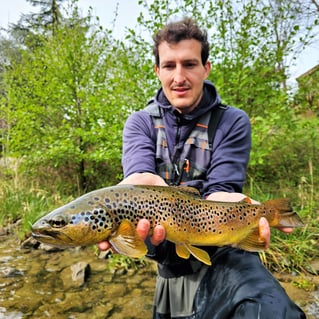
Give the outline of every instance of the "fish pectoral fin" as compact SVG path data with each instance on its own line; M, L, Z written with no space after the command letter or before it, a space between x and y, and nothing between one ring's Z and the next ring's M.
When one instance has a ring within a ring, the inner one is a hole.
M117 230L109 239L109 241L116 251L121 254L126 255L133 258L140 258L144 256L147 252L147 248L142 238L137 234L135 226L127 220L122 221Z
M176 244L176 252L178 256L182 258L187 259L190 257L190 254L194 256L195 258L204 263L207 265L211 265L211 262L209 254L204 250L200 248L196 247L186 243L182 243L184 244Z
M266 241L259 235L259 230L260 229L256 228L244 239L240 242L233 246L252 252L256 252L261 251L265 249L265 245Z

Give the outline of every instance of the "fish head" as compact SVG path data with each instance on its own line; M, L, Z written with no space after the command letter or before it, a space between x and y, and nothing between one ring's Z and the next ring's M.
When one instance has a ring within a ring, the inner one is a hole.
M93 201L81 198L53 211L40 219L32 225L32 236L37 240L43 243L59 247L71 247L92 245L108 239L113 230L113 220L111 215L105 207L98 201Z

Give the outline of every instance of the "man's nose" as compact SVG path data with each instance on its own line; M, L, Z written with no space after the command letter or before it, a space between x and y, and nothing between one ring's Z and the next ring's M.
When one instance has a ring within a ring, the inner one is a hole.
M182 66L178 65L177 64L175 71L174 77L174 81L175 83L180 84L184 83L186 79L185 72L185 71Z

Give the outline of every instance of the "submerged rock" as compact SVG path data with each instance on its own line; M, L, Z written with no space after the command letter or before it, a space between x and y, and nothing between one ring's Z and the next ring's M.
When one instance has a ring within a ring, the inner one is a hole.
M63 282L64 287L67 289L79 287L83 286L87 280L90 274L90 265L86 262L79 262L71 266L64 269L61 273L61 278Z

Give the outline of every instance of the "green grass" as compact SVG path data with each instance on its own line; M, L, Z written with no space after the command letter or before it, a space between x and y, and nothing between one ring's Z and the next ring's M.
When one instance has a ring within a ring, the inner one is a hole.
M20 221L18 232L21 238L27 236L30 231L32 224L39 218L47 213L54 208L61 205L70 200L70 198L63 199L57 194L49 194L44 190L38 188L28 187L25 182L20 181L18 184L10 182L4 182L0 187L0 225L5 226Z
M312 161L309 161L309 169L308 173L301 177L298 185L292 185L287 181L282 181L276 186L259 183L258 188L254 183L250 183L249 187L246 191L253 198L262 202L268 199L273 198L287 197L291 199L294 209L303 221L304 227L295 229L291 234L287 234L275 229L272 231L270 248L260 254L265 265L272 271L295 271L305 273L309 271L312 272L311 265L311 261L319 258L319 208L318 204L319 200L319 196L314 190L318 188L319 180L315 180L313 172Z

